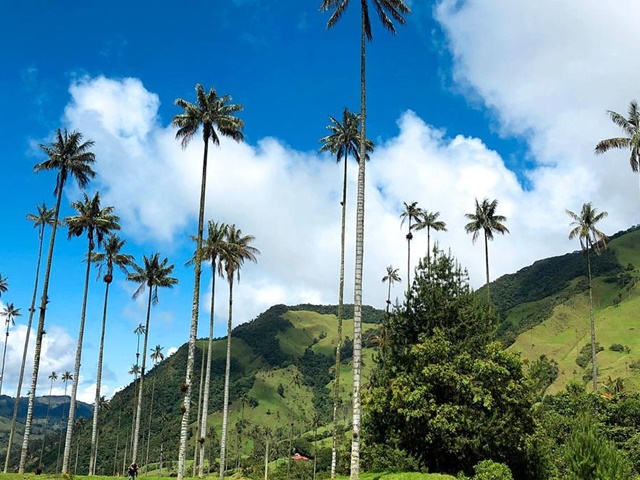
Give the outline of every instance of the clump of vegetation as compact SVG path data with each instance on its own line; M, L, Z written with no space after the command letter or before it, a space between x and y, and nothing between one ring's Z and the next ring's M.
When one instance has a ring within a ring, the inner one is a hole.
M582 368L586 368L591 361L591 344L589 343L584 345L581 349L579 354L576 359L576 364ZM597 341L596 344L596 354L604 350L604 347L601 347Z
M609 348L610 351L621 352L630 353L630 347L629 347L625 345L619 344L615 343L617 344L612 344Z

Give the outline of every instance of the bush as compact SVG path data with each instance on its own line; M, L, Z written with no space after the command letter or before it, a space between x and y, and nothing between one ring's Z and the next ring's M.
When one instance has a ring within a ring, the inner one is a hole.
M630 352L630 348L621 344L612 344L609 348L610 351L620 352L624 352L628 353Z
M475 466L474 469L475 475L471 478L474 480L513 480L512 474L508 466L501 463L498 463L491 460L484 460Z

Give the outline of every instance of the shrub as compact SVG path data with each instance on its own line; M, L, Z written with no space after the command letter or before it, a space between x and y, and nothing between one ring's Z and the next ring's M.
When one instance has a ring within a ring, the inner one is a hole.
M485 460L475 465L474 470L475 474L472 478L472 480L513 480L512 474L508 466L501 463L498 463L491 460Z
M610 351L621 352L623 352L630 351L629 347L627 347L621 344L612 344L609 348Z

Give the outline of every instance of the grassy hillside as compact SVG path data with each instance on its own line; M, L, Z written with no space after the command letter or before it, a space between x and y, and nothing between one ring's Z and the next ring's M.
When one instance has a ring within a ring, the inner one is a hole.
M521 353L523 359L533 360L545 355L559 364L559 377L548 390L548 394L560 391L571 379L589 384L590 374L590 363L584 367L578 364L581 349L590 347L588 285L584 255L580 252L568 255L578 256L583 265L582 272L573 278L543 278L540 283L550 283L540 289L551 291L549 295L516 305L502 313L505 322L502 327L502 333L509 330L503 326L531 325L531 328L518 334L510 348ZM598 270L593 282L594 313L596 324L596 339L602 350L597 355L600 385L610 378L623 378L627 389L640 390L640 317L640 289L638 285L640 258L640 231L632 229L610 240L607 256L616 260L617 268L607 259L608 267Z
M277 304L250 322L237 327L232 334L232 351L229 438L229 450L236 455L249 454L251 447L250 434L266 427L273 432L276 443L282 444L294 431L296 437L311 431L312 419L318 417L322 426L330 423L331 413L335 347L337 343L336 306L302 306L292 307ZM138 457L143 464L148 449L150 462L159 460L161 451L167 467L174 468L177 455L183 393L180 388L184 381L187 353L186 343L174 354L153 368L146 377L141 429L144 433L140 440ZM131 427L137 387L132 383L113 397L108 408L101 412L99 433L98 460L99 471L106 474L121 472L125 459L129 459ZM214 340L210 404L209 427L214 433L213 446L207 445L208 451L215 451L215 444L220 433L225 361L226 338ZM80 420L74 438L73 454L78 456L78 474L87 473L92 422ZM344 423L350 414L348 406L352 386L350 342L343 349L341 391L345 406L341 412ZM52 434L45 443L44 461L45 473L55 466L58 447L58 436ZM196 419L199 389L195 388L192 400L189 457L193 454L196 438ZM197 342L194 379L199 383L208 341L202 339ZM368 306L364 331L372 331L384 313ZM365 379L372 365L373 349L364 349L364 373ZM344 323L344 334L352 338L353 322L348 318ZM147 446L149 425L151 429L150 441ZM37 462L35 450L31 466ZM149 410L153 393L153 411Z

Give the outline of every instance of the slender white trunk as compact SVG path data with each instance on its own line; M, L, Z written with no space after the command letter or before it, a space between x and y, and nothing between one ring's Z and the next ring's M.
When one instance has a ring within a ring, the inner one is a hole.
M46 312L46 308L49 300L48 295L48 291L56 233L62 196L63 185L59 185L51 236L43 283L43 287L38 325L37 330L31 384L29 392L29 398L19 465L19 474L24 474L24 472L27 456L36 392L42 346L42 339L44 332Z
M593 304L592 283L592 279L589 250L591 245L588 243L587 255L587 259L589 283L590 316L590 329L591 345L592 367L592 383L593 391L597 392L598 381L597 378L597 363L596 354L597 356L596 340L595 321Z
M142 362L138 392L135 427L133 437L133 444L131 456L132 460L132 463L137 463L137 455L141 416L142 410L143 386L146 367L146 363L149 331L150 323L150 316L152 297L152 291L154 287L151 285L147 285L149 291L145 329L142 356Z
M86 257L87 261L83 299L80 323L76 351L74 371L74 377L72 383L72 387L69 414L63 457L62 474L69 474L69 465L72 446L72 439L75 416L77 391L79 381L82 352L84 330L89 283L89 279L91 264L90 260L92 249L91 240L89 244L88 252Z
M106 282L103 310L103 317L102 322L100 342L98 362L96 378L96 388L93 414L91 444L90 458L89 475L95 475L97 448L98 415L100 404L101 382L103 361L104 343L106 327L107 314L108 298L110 282Z
M200 445L200 460L198 473L199 477L203 477L204 473L203 469L205 458L205 445L207 433L207 426L209 403L210 385L213 347L214 327L215 286L216 278L215 266L216 264L216 259L212 258L212 286L211 293L210 316L209 332L206 371L204 386L204 391L201 416L200 435L198 441Z
M194 289L192 305L192 315L190 329L185 384L186 388L182 408L182 414L180 434L180 440L178 456L178 465L177 480L183 480L185 468L186 451L187 443L187 433L189 421L192 386L192 379L194 367L194 360L199 314L201 263L200 251L202 247L205 206L206 188L207 159L208 155L208 142L205 137L203 160L199 211L198 228L196 240L196 252L194 266Z
M232 312L233 300L233 274L231 274L229 278L229 310L227 330L226 360L225 373L224 393L223 400L223 416L221 440L220 461L220 469L219 476L222 480L225 474L226 464L227 431L228 429L228 407L229 399L230 377L231 349Z
M360 132L360 158L358 174L356 240L354 300L354 331L353 372L353 431L352 435L350 475L351 480L359 480L360 456L360 384L362 351L361 350L361 322L364 239L365 180L366 150L366 102L365 69L365 11L361 10L361 16L362 29L361 34L361 118L362 124Z

